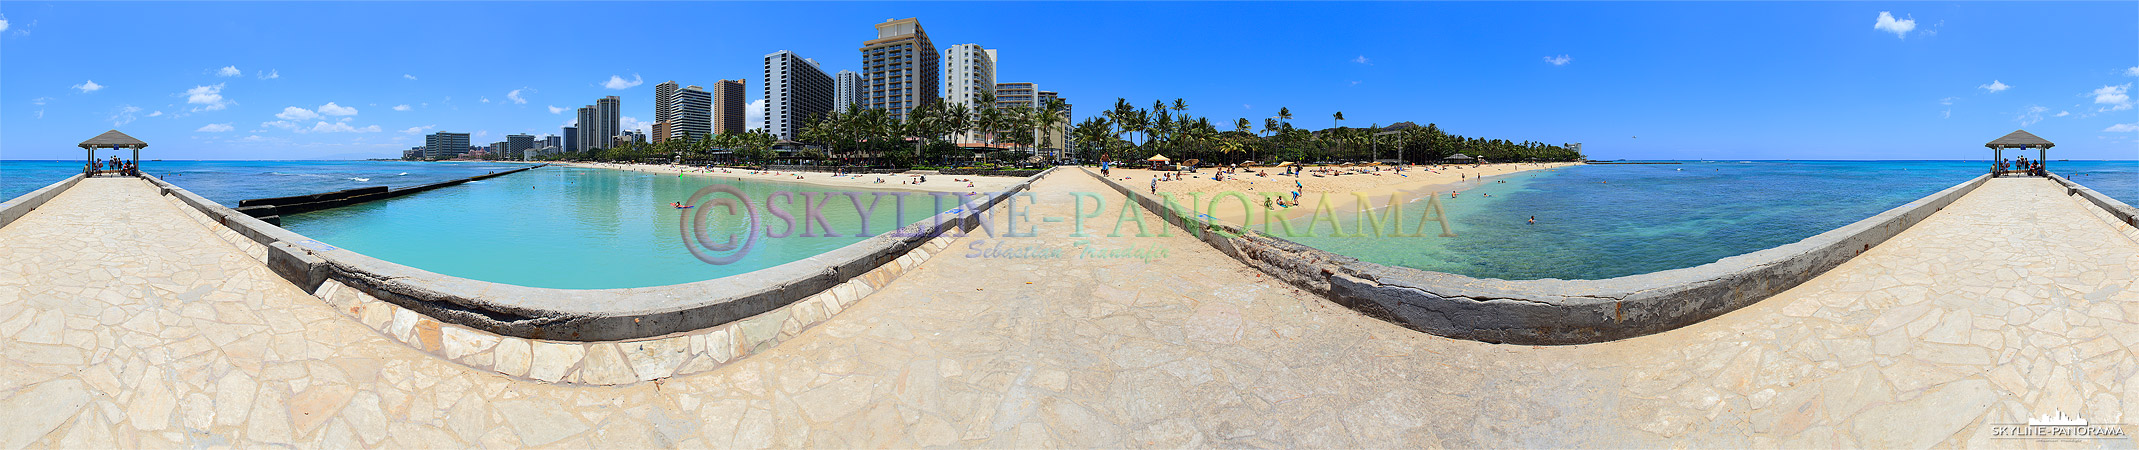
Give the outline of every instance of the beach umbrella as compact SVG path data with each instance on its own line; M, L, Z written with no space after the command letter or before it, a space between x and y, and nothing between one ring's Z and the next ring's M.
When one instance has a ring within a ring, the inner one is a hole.
M1294 164L1294 163L1289 161L1285 161L1278 164L1277 167L1281 167L1290 166Z
M1170 161L1170 159L1166 157L1161 154L1155 154L1155 155L1147 159L1147 161L1162 162Z

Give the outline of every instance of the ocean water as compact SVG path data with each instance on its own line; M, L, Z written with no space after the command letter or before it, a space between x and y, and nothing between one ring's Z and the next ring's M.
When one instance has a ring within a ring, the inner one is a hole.
M141 170L217 202L234 208L239 200L309 194L372 186L399 188L456 179L522 167L527 164L472 162L334 161L143 161ZM10 161L0 161L0 199L11 199L80 173L82 161Z
M866 191L857 194L864 208L875 205L865 230L853 199L840 194L848 191L803 184L740 180L707 175L674 176L630 171L552 166L394 199L283 217L283 227L318 240L388 261L458 277L526 286L573 289L626 288L688 283L742 274L818 255L882 233L958 204L956 198L945 198L937 209L935 197L917 192L906 198L903 222L894 204L899 199ZM710 185L731 186L744 193L761 224L757 233L747 233L748 217L711 205L690 209L673 209L670 202L687 202L694 193ZM711 264L690 252L682 220L702 210L708 214L705 240L699 242L693 229L691 241L717 245L735 238L759 237L746 251L705 251L709 256L737 258L725 264ZM822 225L800 231L808 201L820 201L824 222L837 236L824 234ZM771 202L795 219L787 222L768 209L766 199L775 192L793 193Z
M1321 224L1321 237L1294 237L1295 241L1371 262L1485 278L1514 279L1601 279L1696 266L1733 256L1787 244L1852 223L1971 179L1987 170L1987 163L1932 161L1827 162L1815 161L1731 161L1654 165L1589 165L1521 173L1444 187L1436 191L1457 237L1438 237L1438 225L1425 237L1330 237L1328 222ZM2139 201L2139 162L2129 161L2052 162L2052 170L2128 203ZM1421 210L1415 202L1407 211L1406 228L1416 222ZM1460 197L1449 199L1448 190L1461 190ZM1354 222L1347 214L1343 224L1350 230Z

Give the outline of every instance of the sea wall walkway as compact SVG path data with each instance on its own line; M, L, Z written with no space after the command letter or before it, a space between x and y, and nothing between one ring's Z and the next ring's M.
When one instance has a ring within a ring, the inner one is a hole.
M28 447L105 448L291 444L304 447L1021 447L1840 447L2025 446L1992 440L1988 427L2061 411L2103 423L2139 418L2139 387L2131 377L2139 341L2139 293L2128 287L2139 265L2139 246L2051 182L1998 178L1881 245L1792 290L1715 319L1656 335L1590 345L1533 347L1444 339L1368 318L1271 279L1175 229L1173 237L1069 237L1071 223L1036 220L1039 237L1000 240L1010 247L1164 250L1158 258L989 258L967 246L992 247L998 239L971 237L821 325L759 355L707 373L623 386L574 386L528 381L447 362L382 336L292 286L136 179L87 179L0 232L0 418L0 450ZM1035 183L1034 218L1072 216L1075 192L1109 192L1089 177L1056 176Z

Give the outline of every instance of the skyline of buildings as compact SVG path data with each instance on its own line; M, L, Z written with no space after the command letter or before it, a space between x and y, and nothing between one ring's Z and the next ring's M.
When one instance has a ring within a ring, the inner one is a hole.
M471 149L507 156L526 156L529 151L547 148L566 153L605 149L631 142L661 143L671 140L689 140L711 135L762 130L780 140L795 140L811 120L855 106L886 110L894 120L903 120L910 109L936 102L965 105L971 111L980 110L982 96L996 95L995 107L1041 106L1059 94L1039 90L1035 82L999 82L1000 52L977 43L951 45L939 53L917 17L874 23L875 37L864 41L860 51L861 71L841 69L831 76L822 63L787 49L764 55L759 105L753 112L744 79L718 79L711 89L670 80L655 84L651 123L639 122L647 131L622 128L621 99L612 94L575 110L575 120L561 127L554 144L519 147L509 142ZM1066 148L1067 119L1054 137L1040 147ZM963 132L950 136L954 144L982 143L984 137ZM752 112L761 113L754 121L746 117ZM425 146L424 157L436 154Z

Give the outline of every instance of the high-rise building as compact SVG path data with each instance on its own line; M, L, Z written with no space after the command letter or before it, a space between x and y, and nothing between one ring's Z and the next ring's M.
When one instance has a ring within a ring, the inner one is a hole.
M448 159L454 158L465 154L470 150L468 133L437 132L426 136L424 158L433 160Z
M574 126L566 126L562 128L561 143L554 143L551 145L560 147L564 153L569 153L577 152L583 148L578 131L578 127Z
M600 134L598 124L596 110L591 104L577 109L577 116L576 123L578 139L577 150L584 152L608 147L599 144L598 139L608 139L606 138L596 138Z
M794 139L809 122L831 112L835 88L833 80L823 72L816 61L800 57L791 51L784 50L767 55L764 60L764 100L762 129L779 139Z
M620 129L620 99L616 96L609 96L598 100L595 105L596 123L599 127L597 134L605 144L609 143L611 137L620 135L624 131ZM601 148L612 148L606 145Z
M656 85L652 117L655 122L652 138L656 144L665 141L669 135L667 131L670 126L661 122L672 122L673 118L677 113L675 102L679 86L675 81L671 80Z
M507 135L505 151L508 156L505 158L515 160L524 160L526 152L530 149L535 148L535 136L523 134Z
M1045 106L1048 101L1059 99L1059 94L1055 92L1039 90L1035 83L1024 82L996 83L997 108L1029 107L1037 109ZM1053 133L1043 133L1039 138L1046 140L1038 148L1044 152L1066 149L1071 116L1073 117L1066 102L1064 108L1058 115L1061 119Z
M402 156L402 160L420 160L424 159L424 153L425 147L419 146L405 151Z
M657 140L662 138L689 141L699 139L712 133L711 115L712 111L712 94L700 86L692 85L679 90L672 100L671 115L663 120L668 123L668 129L654 133Z
M548 147L563 148L562 139L556 135L546 135L540 139L537 145L539 147Z
M864 79L867 87L864 91L864 107L887 110L893 118L903 120L909 110L938 100L941 55L933 45L916 17L889 21L875 25L878 35L876 39L865 41L861 49Z
M712 114L711 119L712 133L722 134L743 133L750 124L746 124L747 93L743 79L715 81L712 93Z
M845 114L853 106L861 103L863 88L863 83L859 74L853 71L841 70L834 76L835 82L835 94L833 112Z
M970 108L978 109L981 96L994 93L996 85L997 50L993 49L985 49L976 44L959 44L952 46L945 51L943 64L945 68L943 78L944 88L942 93L946 102L953 104L963 104Z
M669 139L671 127L669 122L661 121L651 125L652 143L662 143Z

